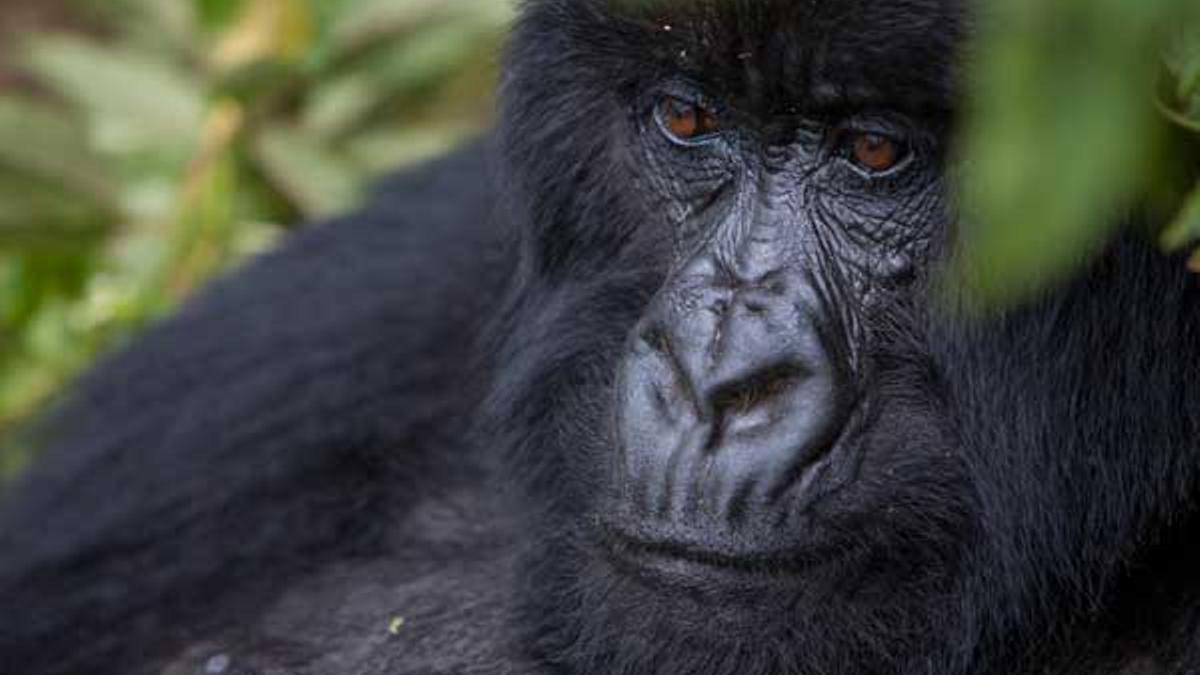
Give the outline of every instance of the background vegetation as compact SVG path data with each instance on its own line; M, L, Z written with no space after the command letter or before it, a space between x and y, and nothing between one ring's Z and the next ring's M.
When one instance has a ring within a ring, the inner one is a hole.
M968 61L968 120L959 153L962 157L965 246L960 251L958 272L971 282L989 307L1013 302L1073 271L1095 251L1119 220L1113 217L1136 206L1152 210L1152 220L1172 223L1160 235L1166 250L1180 250L1200 237L1200 185L1195 181L1200 161L1200 1L1183 0L983 0L982 38ZM1200 273L1200 255L1190 265Z
M212 274L270 244L287 226L348 208L379 173L442 151L487 124L499 45L511 10L506 0L0 0L0 437L10 441L0 455L0 477L24 461L12 431L96 356L184 297ZM1167 249L1182 249L1200 238L1200 152L1200 37L1195 0L1003 0L987 4L982 38L968 56L970 96L960 163L966 240L957 267L991 305L1013 302L1080 265L1107 235L1115 213L1144 203L1173 225L1158 234Z
M487 123L501 37L511 9L501 0L0 0L0 439L96 356L184 297L215 272L270 244L287 226L349 208L378 174L445 150ZM21 463L23 453L10 447L0 454L0 476Z

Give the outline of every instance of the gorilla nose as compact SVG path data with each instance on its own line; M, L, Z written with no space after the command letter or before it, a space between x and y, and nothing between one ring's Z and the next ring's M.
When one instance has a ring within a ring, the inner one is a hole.
M764 510L807 472L803 471L833 446L849 414L840 370L825 348L814 322L801 315L796 302L744 302L731 295L726 302L673 302L649 313L632 336L632 346L624 359L618 394L618 427L624 479L645 510L678 521L699 510L736 520L757 509Z
M833 394L828 362L814 338L806 353L804 341L778 340L767 327L751 325L756 321L742 317L718 329L702 319L683 323L673 329L654 323L640 334L641 350L635 350L626 383L640 382L653 390L658 410L646 412L706 429L703 449L713 451L745 434L754 433L761 448L762 436L775 426L782 442L801 442L802 429L793 424L824 408Z

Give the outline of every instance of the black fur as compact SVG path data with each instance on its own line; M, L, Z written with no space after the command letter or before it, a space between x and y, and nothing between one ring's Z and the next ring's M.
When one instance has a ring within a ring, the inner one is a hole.
M450 488L435 479L439 457L456 452L481 387L469 357L480 317L496 302L509 264L494 254L504 233L491 222L480 148L475 148L384 186L373 205L359 214L306 231L215 287L90 375L47 427L54 440L44 458L8 494L0 528L0 594L6 609L0 636L0 673L133 671L133 664L170 655L173 635L190 642L198 630L242 623L296 578L346 556L367 556L384 551L392 520L432 491ZM455 461L451 477L466 479L471 469ZM454 192L455 200L429 200L425 195Z
M826 109L865 91L944 130L953 122L954 53L967 28L959 2L940 0L692 3L544 0L527 3L509 54L497 138L387 183L361 213L304 232L214 287L89 375L47 422L48 451L0 503L0 674L111 673L508 674L812 674L857 673L1137 675L1200 673L1200 316L1196 281L1130 226L1077 280L1003 316L978 321L931 302L932 265L866 323L878 410L856 489L824 527L826 545L796 559L801 571L761 570L727 586L675 587L596 551L594 519L606 478L614 373L631 329L668 275L669 246L635 184L643 158L626 142L636 91L677 69L701 73L744 109L769 116L778 104Z

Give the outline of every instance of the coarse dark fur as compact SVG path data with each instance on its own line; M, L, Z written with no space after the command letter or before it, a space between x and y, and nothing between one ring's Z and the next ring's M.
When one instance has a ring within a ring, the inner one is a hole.
M943 134L953 123L954 57L966 30L959 1L934 0L700 3L672 18L673 4L543 0L528 3L508 54L500 122L493 139L385 183L362 212L305 231L213 287L84 378L46 424L47 451L0 501L0 673L17 675L116 673L441 674L806 675L852 673L1143 675L1200 672L1200 318L1196 281L1131 225L1078 278L1019 309L982 321L934 305L931 274L951 235L944 228L930 244L927 265L865 321L875 416L857 480L792 569L730 569L694 580L651 574L599 547L617 370L634 327L672 273L665 236L637 183L647 167L630 141L639 92L683 69L766 117L781 103L827 107L858 94L922 117Z

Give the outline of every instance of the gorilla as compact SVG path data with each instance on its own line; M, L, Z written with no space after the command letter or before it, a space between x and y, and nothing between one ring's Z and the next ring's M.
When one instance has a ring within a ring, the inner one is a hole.
M0 512L0 671L7 674L486 675L1144 675L1200 672L1200 290L1178 261L1159 255L1145 233L1153 219L1137 215L1077 277L1001 314L971 313L965 288L941 273L956 246L970 244L970 226L951 196L957 172L951 141L959 115L960 58L973 30L967 0L527 0L507 50L498 125L490 137L420 170L388 179L359 213L307 230L213 287L84 378L47 417L41 460L6 492Z

